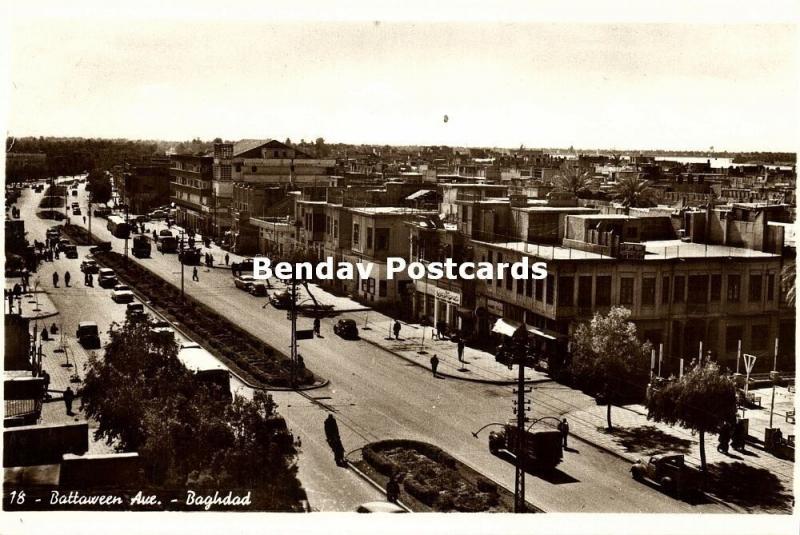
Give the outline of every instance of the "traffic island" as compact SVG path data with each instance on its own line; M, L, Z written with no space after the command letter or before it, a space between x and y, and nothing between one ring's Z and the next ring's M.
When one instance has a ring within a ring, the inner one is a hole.
M208 307L187 295L182 296L179 290L149 270L115 252L99 252L93 256L101 264L114 270L119 278L143 296L150 305L179 326L182 331L205 347L245 381L256 388L277 389L291 389L291 361L288 356L253 336ZM316 376L301 363L296 372L296 385L298 389L307 389L325 385L325 381Z
M349 462L359 473L384 489L394 474L399 484L399 501L414 512L514 512L514 495L505 488L462 463L438 447L428 443L410 440L394 439L370 443L361 448L361 458L348 458ZM529 512L539 511L534 505L528 504Z

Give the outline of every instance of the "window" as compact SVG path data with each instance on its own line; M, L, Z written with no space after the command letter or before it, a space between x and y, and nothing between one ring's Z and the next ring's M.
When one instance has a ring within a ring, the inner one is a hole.
M711 277L711 282L710 299L712 302L716 302L720 301L721 295L721 274L712 274Z
M563 276L559 277L558 286L558 306L572 306L574 301L574 276Z
M726 329L726 340L725 345L727 353L736 352L738 349L738 344L742 337L742 330L741 326L728 326Z
M751 325L751 336L750 345L753 350L762 350L767 349L769 336L769 327L766 323L762 325Z
M338 238L338 221L335 219L333 219L333 236L334 238Z
M501 253L497 253L497 263L498 265L503 262L503 257ZM495 277L495 282L498 289L501 285L501 281L499 277Z
M578 279L578 306L582 308L587 308L591 307L592 299L592 276L580 276Z
M242 169L242 165L240 164L236 164L235 167L236 172L239 173L240 173Z
M360 249L360 225L358 224L353 224L353 247L356 248Z
M545 299L547 304L551 305L553 304L554 284L554 278L551 276L547 276L545 280L546 280L546 295Z
M257 173L257 166L252 166L251 168L251 172L253 173Z
M543 293L544 283L542 279L537 279L539 280L535 280L535 299L541 302L543 299Z
M518 295L522 295L524 291L523 287L528 281L525 279L517 279L516 282L516 292Z
M513 284L514 280L510 273L506 272L505 275L505 286L506 290L511 291L512 291L513 287Z
M655 277L644 277L641 282L642 305L649 306L655 305L656 281Z
M622 277L620 280L620 292L619 303L622 305L633 305L634 279L631 277Z
M527 297L533 297L533 285L534 281L531 279L526 279L525 282L525 292Z
M375 231L375 247L377 251L381 251L388 250L389 246L390 238L390 229L386 228L376 228Z
M741 279L740 275L728 275L727 286L727 300L731 302L739 302L740 298L741 287Z
M461 218L463 223L466 223L468 220L468 207L466 206L462 206L461 209Z
M749 302L760 302L762 295L762 274L751 274L749 278Z
M370 226L366 230L366 247L367 249L371 249L373 245L373 230Z
M773 301L774 299L775 278L775 274L769 273L767 278L767 301Z
M598 276L596 280L595 291L595 306L600 307L611 306L611 276L607 276Z
M379 283L379 297L386 297L387 295L387 281L385 280L380 280Z
M670 280L669 276L664 276L662 279L662 287L661 300L662 304L668 304L670 297Z
M708 290L708 282L709 280L708 275L689 275L688 299L691 304L704 304L707 302Z
M368 278L368 293L374 295L375 293L375 279L370 278L369 280Z
M685 276L680 275L674 277L674 299L673 297L675 303L683 303L685 300Z

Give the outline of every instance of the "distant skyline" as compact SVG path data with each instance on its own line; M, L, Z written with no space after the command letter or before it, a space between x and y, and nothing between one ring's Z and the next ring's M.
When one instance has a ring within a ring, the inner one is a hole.
M369 23L365 22L281 23L222 21L102 21L27 18L11 24L7 134L17 136L112 137L167 140L265 138L311 140L321 136L331 143L507 147L565 147L630 150L767 151L797 151L797 33L793 25L584 24L580 23Z

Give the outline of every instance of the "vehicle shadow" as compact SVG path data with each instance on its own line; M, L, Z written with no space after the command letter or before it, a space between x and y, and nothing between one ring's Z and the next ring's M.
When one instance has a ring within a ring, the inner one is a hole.
M786 489L778 477L767 469L755 467L742 462L722 462L709 464L706 485L706 491L723 501L737 505L747 510L769 508L787 512L791 512L793 507L792 489Z
M616 443L624 448L626 452L647 455L669 451L677 453L689 453L692 444L691 440L682 438L665 432L652 425L633 427L616 427L611 430L599 426L597 431L613 436Z
M556 485L581 482L581 481L557 468L548 469L537 469L530 466L526 466L525 471L527 474L552 484ZM507 453L502 451L499 451L493 454L499 458L513 465L516 463L515 458Z

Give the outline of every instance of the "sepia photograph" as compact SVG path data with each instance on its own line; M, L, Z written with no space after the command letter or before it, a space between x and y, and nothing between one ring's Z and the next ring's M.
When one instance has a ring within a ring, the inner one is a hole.
M798 5L792 1L763 6L717 0L662 6L616 0L551 5L544 2L294 2L57 2L45 0L5 7L3 52L5 148L3 518L12 533L73 532L310 533L798 533L795 502L797 149L798 143Z

